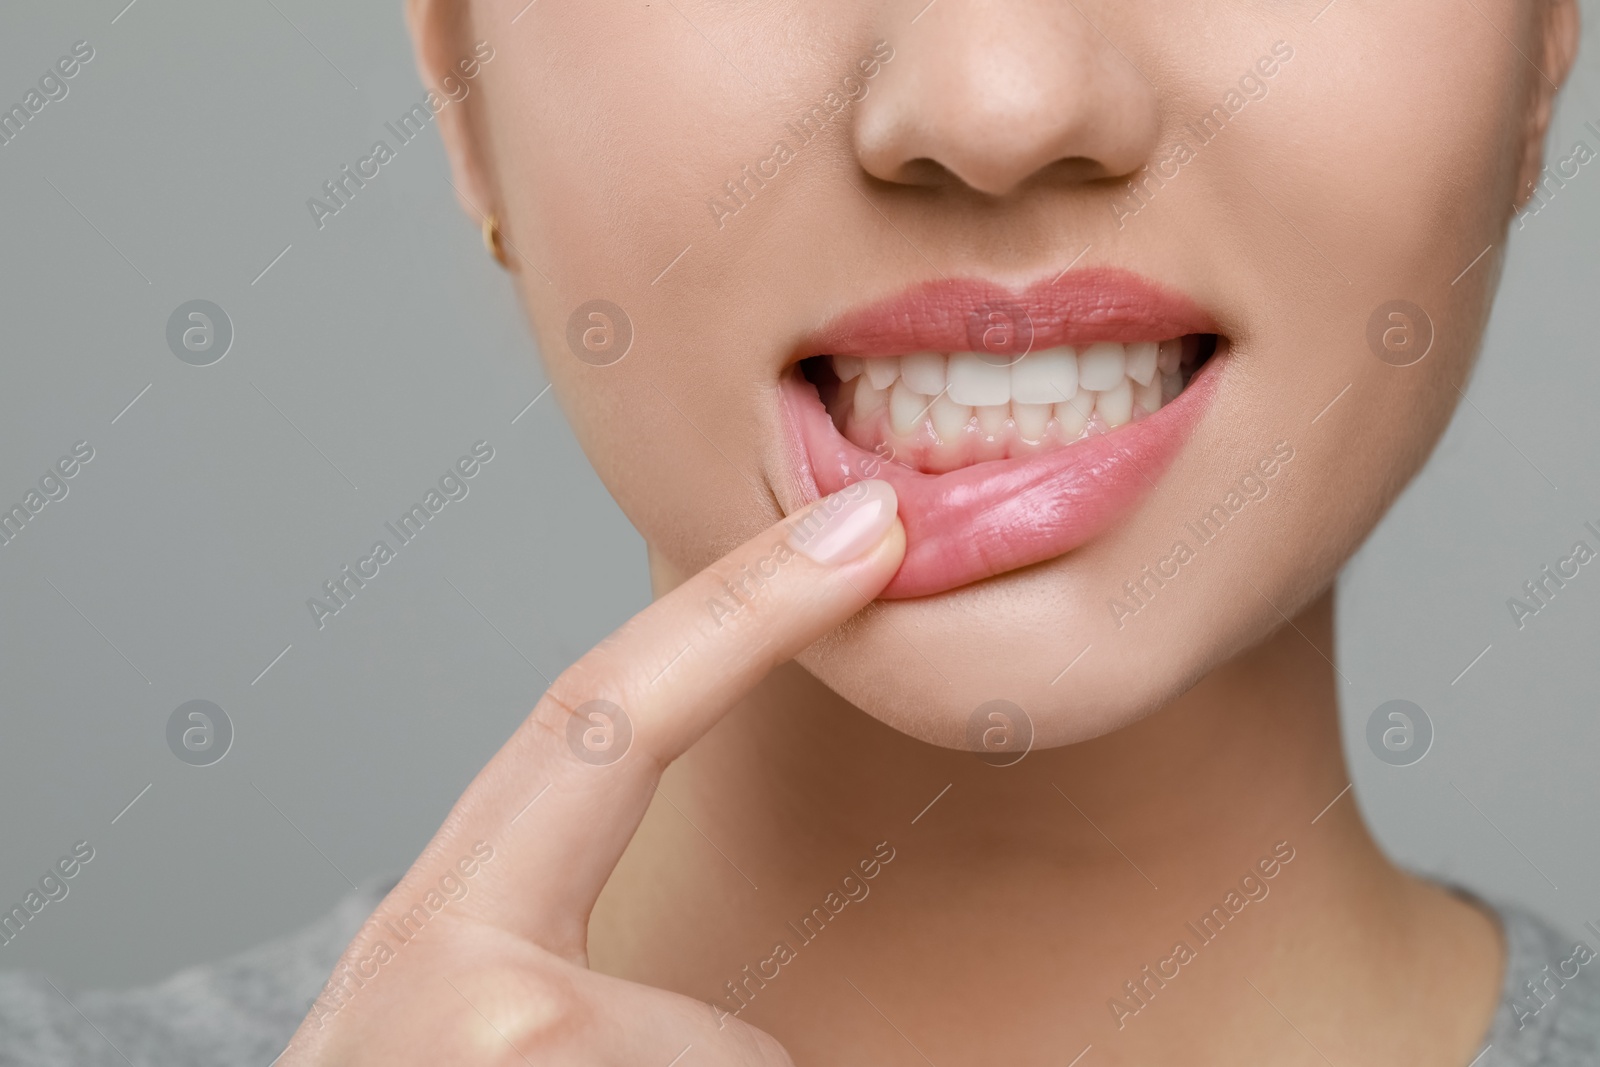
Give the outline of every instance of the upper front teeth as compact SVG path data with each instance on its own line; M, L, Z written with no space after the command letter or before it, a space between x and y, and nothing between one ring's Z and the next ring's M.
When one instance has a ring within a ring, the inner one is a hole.
M929 396L938 395L945 388L947 371L946 356L942 353L922 352L899 357L900 378L912 391Z
M1011 372L1009 366L989 363L975 353L955 353L950 356L946 370L950 398L957 404L972 406L1008 404L1011 398Z
M1010 393L1013 401L1025 404L1046 404L1066 401L1076 394L1079 383L1079 363L1071 347L1062 347L1029 354L1010 368Z
M902 356L863 358L848 356L833 356L834 371L841 381L849 382L864 373L874 390L888 391L899 381L909 393L925 398L944 395L956 405L974 408L995 407L1011 403L1034 405L1062 403L1072 399L1080 390L1102 393L1116 392L1124 382L1132 393L1155 382L1157 373L1176 374L1181 356L1181 340L1130 343L1098 342L1082 347L1060 346L1033 352L1007 367L970 351L954 353L919 352ZM910 395L902 402L909 415ZM1120 396L1112 404L1120 408Z

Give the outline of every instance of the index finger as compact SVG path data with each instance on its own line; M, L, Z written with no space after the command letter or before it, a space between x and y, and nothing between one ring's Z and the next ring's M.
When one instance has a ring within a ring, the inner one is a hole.
M650 804L660 773L770 671L858 612L889 582L901 562L905 544L893 489L883 481L855 483L763 532L646 608L557 678L522 725L472 782L417 863L391 896L415 893L445 873L455 875L461 857L478 857L478 891L461 903L463 914L503 927L572 959L584 959L588 913Z

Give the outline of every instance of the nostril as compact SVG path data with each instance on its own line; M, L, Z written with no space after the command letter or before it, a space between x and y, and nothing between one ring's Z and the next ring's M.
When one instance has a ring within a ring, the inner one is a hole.
M860 167L879 181L921 188L949 188L959 184L994 198L1039 184L1083 183L1136 171L1154 150L1160 127L1160 107L1155 88L1070 5L1042 19L1033 5L941 5L935 16L918 25L917 48L902 48L891 72L859 103L853 138Z
M947 168L935 160L925 157L919 157L910 160L903 164L892 180L899 184L927 188L945 188L961 184L961 179Z
M909 160L884 180L904 186L928 189L945 189L966 188L990 197L1003 197L1027 188L1072 186L1114 177L1106 166L1094 159L1082 155L1056 160L1027 174L1020 184L1012 184L1005 175L992 175L975 171L959 174L935 159L922 157Z

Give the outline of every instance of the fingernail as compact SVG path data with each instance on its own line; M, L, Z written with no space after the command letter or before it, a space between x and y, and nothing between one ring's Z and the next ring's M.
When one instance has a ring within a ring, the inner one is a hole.
M879 480L856 482L818 501L791 525L787 540L795 550L819 563L840 564L857 558L879 543L897 517L897 497L889 483Z

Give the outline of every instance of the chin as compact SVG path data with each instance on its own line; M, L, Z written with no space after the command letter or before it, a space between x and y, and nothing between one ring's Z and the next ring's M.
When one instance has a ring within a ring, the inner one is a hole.
M1089 740L1132 724L1172 703L1215 669L1266 638L1284 622L1275 609L1253 593L1247 601L1225 587L1240 580L1225 563L1207 577L1187 574L1159 589L1143 610L1118 626L1107 604L1109 592L1143 565L1131 563L1171 547L1164 537L1138 536L1138 515L1123 527L1067 555L931 596L881 602L797 658L826 687L890 727L931 745L980 752L985 743L972 724L990 721L983 709L995 701L1008 701L1025 715L1030 749L1044 749ZM1279 603L1297 611L1327 585L1309 582L1298 596ZM1157 493L1142 512L1155 511L1163 527L1170 517L1166 494Z

